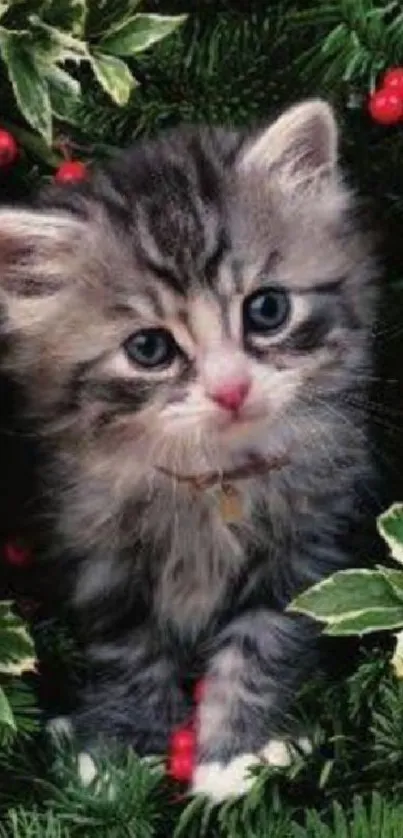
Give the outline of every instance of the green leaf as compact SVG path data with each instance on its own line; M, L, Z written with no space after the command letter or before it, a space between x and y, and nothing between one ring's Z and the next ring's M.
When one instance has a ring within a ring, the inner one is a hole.
M132 17L134 12L140 4L142 0L113 0L113 4L110 0L99 0L98 4L90 3L88 8L87 25L87 30L91 35L91 39L93 42L97 41L114 27L121 24L128 19Z
M21 619L12 611L11 603L2 602L0 610L0 673L14 675L19 675L25 672L34 670L35 665L35 656L34 643Z
M117 57L100 53L94 53L91 57L91 62L95 76L103 88L108 94L114 102L121 106L127 104L133 89L137 83L126 63Z
M393 558L403 565L403 503L395 503L384 513L379 516L377 523L379 533L387 543L391 551Z
M58 29L65 31L78 38L82 38L84 34L87 11L87 0L51 0L45 14L46 23Z
M6 727L12 730L12 731L16 731L17 729L12 709L3 689L0 686L0 727Z
M80 100L81 88L80 83L67 72L58 66L53 66L48 69L46 76L48 81L52 110L53 114L63 121L72 121L72 115L76 106Z
M186 15L170 16L163 16L156 14L137 14L112 29L101 39L100 46L103 51L122 56L131 56L143 51L170 34L184 22Z
M391 587L392 587L394 592L401 602L403 602L403 571L399 570L390 569L382 566L378 566L377 570L378 569L382 574L388 582Z
M381 570L363 570L347 570L341 571L322 581L301 594L289 605L287 610L302 612L316 619L330 623L334 623L355 616L365 610L377 608L385 609L397 607L402 607L399 598Z
M329 624L324 630L324 634L333 636L362 635L377 631L391 630L403 626L403 603L402 605L390 608L371 608L363 609L355 614L344 617L335 622Z
M42 31L48 38L53 48L58 50L58 61L73 61L78 62L89 59L88 48L86 42L77 38L72 35L46 23L37 15L32 14L29 18L29 23L38 30Z
M7 70L17 103L22 115L31 126L50 144L52 137L52 117L48 83L43 73L36 64L33 56L27 49L25 40L14 33L3 30L0 33L0 48Z
M0 20L8 10L10 5L10 2L6 0L0 0Z

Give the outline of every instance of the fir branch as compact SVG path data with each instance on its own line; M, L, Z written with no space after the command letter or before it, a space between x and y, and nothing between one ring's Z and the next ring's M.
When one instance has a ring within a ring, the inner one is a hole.
M373 0L333 0L318 8L317 6L295 12L290 21L291 26L297 27L300 32L305 28L310 29L313 37L320 35L320 45L318 49L316 38L314 46L300 54L295 62L295 69L306 77L319 79L324 87L335 91L347 82L363 86L366 90L374 90L380 72L400 62L403 36L403 14L399 0L392 0L386 3Z

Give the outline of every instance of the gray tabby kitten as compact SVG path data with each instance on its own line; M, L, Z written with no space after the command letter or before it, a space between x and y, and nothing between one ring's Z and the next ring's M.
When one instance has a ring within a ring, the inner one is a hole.
M51 539L92 664L93 674L74 719L77 734L89 746L100 734L130 743L141 753L165 752L170 731L187 718L190 704L182 679L206 673L206 691L199 710L198 754L192 789L218 799L245 791L250 785L249 767L260 760L286 761L286 719L295 693L314 666L317 654L316 631L307 620L284 613L285 606L299 590L353 561L346 536L361 529L360 493L371 477L366 427L348 397L364 390L371 363L371 333L375 301L372 262L365 237L356 231L351 216L351 198L337 168L337 133L332 110L323 101L309 101L288 110L266 129L249 136L208 128L175 130L156 140L139 143L82 184L50 188L38 208L0 210L1 297L8 348L2 367L24 390L28 416L35 421L50 464L47 477L54 504Z

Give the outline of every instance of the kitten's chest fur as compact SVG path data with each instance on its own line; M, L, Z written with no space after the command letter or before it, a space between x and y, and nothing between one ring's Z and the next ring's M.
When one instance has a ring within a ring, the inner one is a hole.
M256 524L254 520L253 501L250 486L234 490L234 508L230 511L227 505L228 495L219 487L199 496L186 496L177 502L175 508L170 510L165 538L158 538L159 561L153 588L153 609L159 622L168 622L184 628L192 627L192 631L197 631L223 606L241 570L248 561ZM234 512L233 520L229 520L228 511Z

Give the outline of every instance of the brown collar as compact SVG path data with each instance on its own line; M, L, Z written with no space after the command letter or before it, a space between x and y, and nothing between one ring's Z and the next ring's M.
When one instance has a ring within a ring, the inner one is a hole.
M191 475L179 474L161 466L157 467L160 472L180 483L186 483L191 487L197 490L205 490L216 486L223 487L230 486L233 482L255 476L262 475L274 470L279 470L289 463L289 455L280 455L269 460L257 456L252 458L245 464L227 471L214 470L200 475Z

